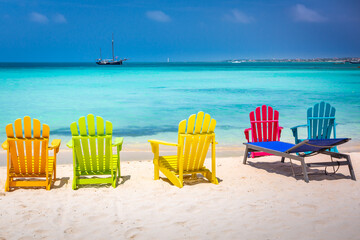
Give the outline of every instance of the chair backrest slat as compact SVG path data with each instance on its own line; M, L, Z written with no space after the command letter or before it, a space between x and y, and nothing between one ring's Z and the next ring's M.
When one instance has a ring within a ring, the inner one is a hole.
M97 139L97 143L98 149L97 147L99 162L99 169L100 171L104 171L105 162L101 159L104 159L104 138L99 138ZM104 136L104 122L102 118L98 116L96 117L97 125L97 132L98 136Z
M273 109L274 108L270 107L268 109L268 115L267 113L269 122L268 125L268 131L269 141L272 141L273 139L273 130L275 125L273 121L274 120L274 116Z
M91 163L92 167L92 171L98 172L98 163L96 151L96 147L95 128L95 119L93 115L89 115L87 119L88 125L88 130L90 138L89 139L90 147Z
M12 164L11 164L14 169L15 174L16 173L20 173L20 169L17 157L16 145L15 141L8 141L9 146L10 158ZM8 138L14 138L14 132L12 124L8 124L5 129L6 130L6 134Z
M249 115L250 119L251 126L252 132L252 141L254 142L258 142L257 131L255 120L255 114L253 110L252 113L251 111Z
M40 170L43 174L45 172L46 166L46 160L48 157L48 140L44 141L42 141L41 152ZM43 123L42 133L42 137L48 139L50 134L50 129L48 125L44 124Z
M278 141L280 140L278 135L279 121L278 122L279 118L279 113L276 109L274 112L274 120L275 120L277 121L273 122L273 135L272 139L268 140L271 141Z
M262 129L261 122L256 122L256 126L258 138L258 141L261 142L263 141ZM256 108L255 112L255 116L257 121L261 121L261 117L260 108L261 107Z
M39 120L35 119L33 119L33 135L34 139L35 139L33 143L34 148L34 157L33 155L34 161L34 173L38 174L39 172L40 174L40 145L41 145L39 140L36 140L36 138L40 138L41 136L41 125Z
M112 164L113 162L111 158L112 158L112 149L111 145L112 141L111 137L109 138L105 138L105 158L109 160L107 161L105 161L105 167L106 169L110 169L111 166L112 168ZM107 136L112 135L113 128L112 127L112 123L108 121L106 121L105 124L105 131Z
M25 145L26 161L27 172L33 172L34 168L33 170L32 151L32 141L27 141L29 140L25 141ZM25 117L24 118L24 136L26 139L30 139L32 138L31 127L31 118L27 116Z
M15 134L16 138L21 138L18 140L16 140L17 151L17 155L19 160L20 173L26 174L25 152L24 151L24 140L22 140L23 136L22 123L21 119L16 119L14 123L15 130Z
M179 159L183 159L183 167L184 171L198 170L198 169L202 168L205 160L209 145L214 135L208 134L215 129L216 123L215 119L211 119L210 115L206 114L204 119L204 112L200 112L196 115L194 114L190 116L188 120L184 120L180 122L179 127L179 138L178 142L179 144L183 143L182 151L180 153L178 152Z
M88 138L81 138L81 142L83 153L84 160L85 164L86 171L92 171L90 158L89 143ZM81 117L79 120L79 126L80 136L84 137L88 136L86 128L86 121L85 117Z

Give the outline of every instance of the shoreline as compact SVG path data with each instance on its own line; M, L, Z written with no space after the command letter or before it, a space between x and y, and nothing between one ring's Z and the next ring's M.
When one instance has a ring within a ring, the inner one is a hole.
M121 161L148 161L153 159L153 154L149 143L142 144L125 144L120 154ZM218 144L216 147L216 157L221 158L236 157L243 156L246 147L242 144L236 145L222 145ZM57 164L67 164L72 163L72 149L66 148L66 144L62 143L57 159ZM338 147L339 152L344 152L351 153L360 152L360 142L356 141L351 141L347 143ZM161 146L160 151L160 155L176 155L176 148L167 146ZM0 148L0 166L6 166L6 151ZM113 149L113 153L116 154L115 149ZM49 154L52 154L51 150Z

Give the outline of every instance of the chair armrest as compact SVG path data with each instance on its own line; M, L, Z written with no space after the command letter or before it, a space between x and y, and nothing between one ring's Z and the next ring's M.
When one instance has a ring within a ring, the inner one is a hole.
M244 133L246 138L248 142L250 142L249 133L250 130L251 132L251 128L248 128L244 130Z
M118 153L122 150L122 146L124 138L122 137L119 137L115 138L115 139L113 143L112 142L112 147L117 147L117 151Z
M58 153L61 142L61 140L59 139L54 139L51 143L51 145L49 147L50 151L52 149L54 149L56 153Z
M159 144L163 145L174 146L178 146L178 145L177 143L173 143L164 141L156 140L149 140L147 141L151 143L149 144L154 144L159 145Z
M66 146L70 148L73 148L73 141L71 140L67 142Z
M295 139L296 144L298 141L298 128L301 127L307 127L308 125L306 124L304 125L300 125L290 128L292 131L293 135Z
M154 159L158 158L159 156L159 144L163 145L174 146L178 146L178 144L177 143L173 143L157 140L148 140L148 142L150 142L152 150L152 151L154 154Z
M8 145L7 140L5 140L2 145L2 147L5 151L6 150L8 149Z
M281 133L283 129L283 127L278 127L278 141L280 141Z
M306 123L305 125L301 125L295 126L289 129L292 129L290 130L296 129L300 127L307 127L308 126Z
M115 140L112 144L113 147L117 146L121 146L123 143L124 138L122 137L119 137L115 138Z

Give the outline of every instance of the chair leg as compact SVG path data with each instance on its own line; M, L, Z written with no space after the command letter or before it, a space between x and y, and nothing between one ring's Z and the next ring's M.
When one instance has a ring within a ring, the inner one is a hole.
M74 176L72 185L72 189L75 190L77 189L77 178L78 177Z
M51 182L52 182L50 177L47 181L46 189L48 192L51 188Z
M301 162L303 172L304 180L304 181L308 183L309 182L308 173L307 175L306 165L304 159L302 159Z
M158 164L155 163L155 159L154 162L154 180L159 180L159 170L160 172Z
M352 180L356 180L356 179L352 165L351 160L349 155L346 155L347 163L348 161L348 166L351 177Z
M10 190L9 185L9 181L10 181L8 177L5 184L5 192L8 192Z
M116 188L117 183L117 179L118 179L116 174L116 170L113 178L113 180L112 187L115 188Z
M247 164L246 163L248 155L248 146L246 146L246 147L243 160L243 164Z

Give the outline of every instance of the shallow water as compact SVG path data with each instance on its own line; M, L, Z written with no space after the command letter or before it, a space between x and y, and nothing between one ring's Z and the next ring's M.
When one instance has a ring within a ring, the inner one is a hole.
M51 138L60 138L65 141L70 139L70 124L82 116L92 113L112 122L116 136L125 136L125 144L141 144L152 138L175 141L179 121L198 111L204 111L217 120L216 137L219 144L238 145L245 141L243 130L249 127L249 112L265 103L272 106L280 112L280 125L284 127L282 140L294 141L289 128L293 126L306 123L306 109L323 100L336 107L337 137L350 137L356 140L360 140L360 70L356 65L348 64L339 65L330 63L242 63L238 64L226 63L133 63L129 62L121 66L98 66L94 63L0 63L0 140L5 141L5 126L16 119L29 115L49 125L51 130Z

